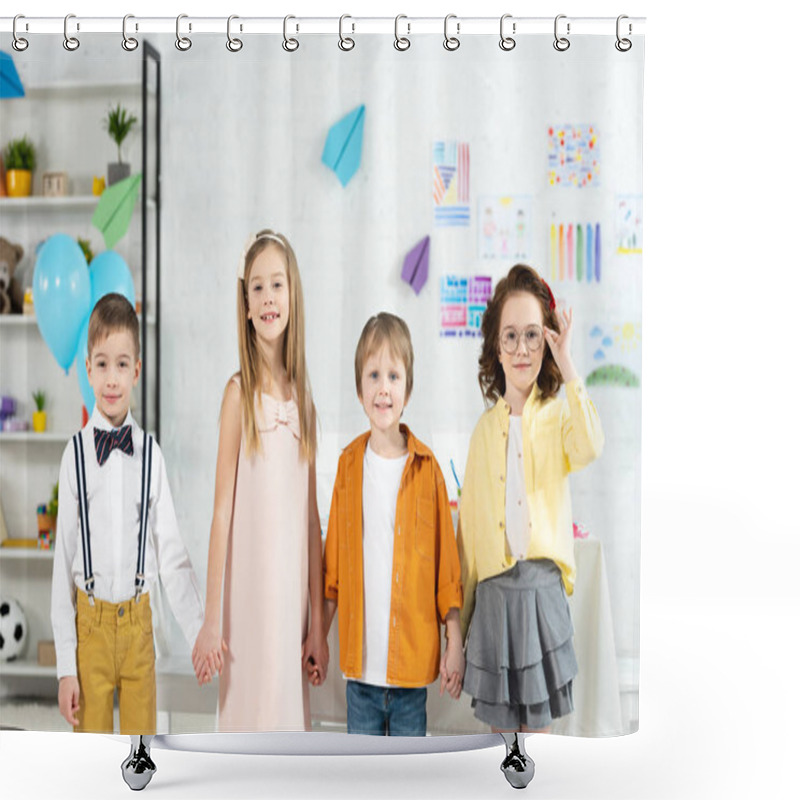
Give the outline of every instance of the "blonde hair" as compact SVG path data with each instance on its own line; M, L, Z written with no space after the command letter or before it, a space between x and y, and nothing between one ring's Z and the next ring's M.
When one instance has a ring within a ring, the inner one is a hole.
M106 338L112 333L118 331L128 332L132 337L134 345L134 359L138 362L140 354L140 327L138 318L132 305L124 296L118 293L108 293L98 300L90 316L87 338L87 353L90 358L95 345Z
M268 387L272 382L269 365L259 352L255 330L248 317L247 290L249 275L256 257L269 246L281 250L285 258L289 293L289 317L283 340L282 358L289 379L296 393L301 433L301 449L308 462L314 458L317 446L315 422L316 416L305 361L304 308L302 287L295 253L284 235L265 229L257 233L255 240L246 252L243 276L237 282L237 320L242 402L242 419L246 455L251 456L260 450L260 446L255 411L255 397L261 405L261 390L265 377Z
M384 344L388 344L392 355L403 362L406 374L406 385L405 400L408 401L413 387L413 368L414 356L410 333L407 325L404 320L395 315L385 312L381 312L369 319L363 329L358 342L355 357L355 375L357 394L361 398L362 388L361 381L364 362L381 348Z

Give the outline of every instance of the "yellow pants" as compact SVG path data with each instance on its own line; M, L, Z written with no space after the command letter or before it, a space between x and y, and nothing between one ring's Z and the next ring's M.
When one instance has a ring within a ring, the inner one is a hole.
M133 600L115 604L95 599L93 607L86 594L79 590L77 594L77 668L80 693L77 731L113 733L113 714L114 690L118 691L121 734L138 735L156 734L156 695L155 662L152 628L152 617L148 594L141 595L138 604Z

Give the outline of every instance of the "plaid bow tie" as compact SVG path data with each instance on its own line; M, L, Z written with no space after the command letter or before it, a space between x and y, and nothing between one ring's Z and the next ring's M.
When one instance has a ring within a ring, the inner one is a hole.
M94 437L97 460L99 466L103 465L111 453L115 448L119 448L125 454L132 456L134 451L133 446L131 428L130 424L115 430L105 430L94 428Z

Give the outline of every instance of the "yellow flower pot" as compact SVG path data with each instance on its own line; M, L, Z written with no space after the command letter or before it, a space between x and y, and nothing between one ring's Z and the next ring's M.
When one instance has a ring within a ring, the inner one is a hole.
M26 197L31 195L32 172L29 170L9 169L6 173L6 183L7 193L9 197Z
M37 411L33 413L32 422L34 432L41 433L46 431L47 415L46 411Z

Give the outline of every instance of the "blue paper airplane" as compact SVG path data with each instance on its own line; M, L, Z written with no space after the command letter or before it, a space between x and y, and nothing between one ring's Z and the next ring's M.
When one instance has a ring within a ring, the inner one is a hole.
M333 170L343 186L346 186L360 166L364 125L365 105L361 105L330 128L322 156L322 162Z
M11 55L4 52L0 51L0 98L5 98L24 97L25 93L20 79Z

